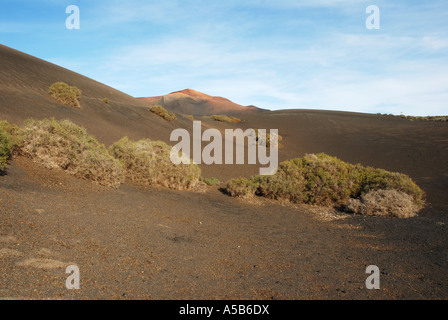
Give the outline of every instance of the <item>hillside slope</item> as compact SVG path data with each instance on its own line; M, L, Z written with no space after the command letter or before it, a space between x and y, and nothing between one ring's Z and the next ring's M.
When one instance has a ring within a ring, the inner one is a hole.
M283 138L283 148L279 149L279 157L280 161L302 156L307 153L325 152L349 162L372 166L405 173L415 179L425 190L431 203L437 206L448 207L448 201L445 194L448 189L448 127L445 123L414 121L399 118L348 112L305 110L285 110L283 111L241 112L237 115L245 122L234 124L222 123L200 117L195 118L202 121L203 129L212 127L217 128L222 132L227 128L268 128L278 129ZM168 122L151 113L145 100L134 98L124 93L76 73L39 59L4 46L0 46L0 119L4 119L20 124L24 119L32 117L37 118L54 117L60 119L68 118L78 124L85 127L103 143L109 144L125 136L135 139L148 138L169 142L170 133L176 128L187 128L191 133L192 125L191 119L179 115L176 121ZM48 86L57 81L63 81L82 89L81 109L76 109L59 104L48 95ZM216 177L223 181L233 177L254 175L258 172L259 165L201 165L204 175ZM193 90L185 90L171 95L215 102L215 106L231 103L228 99L212 97ZM186 111L192 105L180 104L180 111ZM108 98L110 103L104 104L102 98ZM222 113L224 109L214 109L213 112Z
M145 103L124 93L79 74L53 64L10 48L0 45L0 118L19 124L27 118L37 118L54 117L58 119L69 119L86 128L104 143L109 144L127 135L133 138L140 138L147 137L167 141L170 132L177 126L182 126L182 123L172 124L161 119L150 112ZM72 86L76 86L82 91L81 104L81 110L62 105L50 97L48 90L50 85L61 80ZM110 100L108 104L103 102L104 97Z

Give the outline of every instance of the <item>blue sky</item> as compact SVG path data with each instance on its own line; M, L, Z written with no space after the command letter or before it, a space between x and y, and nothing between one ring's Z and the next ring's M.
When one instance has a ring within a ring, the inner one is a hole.
M243 105L255 105L273 110L277 109L296 108L421 115L448 115L448 0L421 1L337 0L181 0L130 0L126 1L108 0L0 0L0 43L68 68L118 89L136 97L160 95L187 88L191 88L212 95L223 96ZM380 30L368 30L365 25L367 5L376 4L380 10ZM69 15L64 12L68 5L77 5L80 10L80 30L68 30L64 24Z

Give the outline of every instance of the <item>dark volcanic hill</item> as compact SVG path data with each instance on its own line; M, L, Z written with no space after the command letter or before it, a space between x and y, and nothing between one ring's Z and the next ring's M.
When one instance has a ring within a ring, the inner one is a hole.
M159 97L138 99L79 74L16 50L0 45L0 118L20 125L27 118L46 118L69 119L85 128L105 144L110 144L125 136L135 139L147 138L168 142L172 130L179 128L192 129L191 119L179 115L177 121L167 122L150 112L148 105L160 103L174 112L193 115L235 113L245 122L237 124L229 124L201 118L203 128L212 127L222 130L226 128L277 128L283 137L284 148L279 149L279 161L302 156L307 153L324 152L352 163L357 163L410 174L425 190L429 200L439 204L447 205L446 197L448 164L446 160L448 156L448 128L445 123L410 121L396 117L387 117L369 114L315 110L287 110L257 112L258 108L241 106L224 98L214 97L192 90L185 90ZM65 106L52 99L48 93L49 86L56 81L63 81L82 90L81 109ZM223 182L232 177L253 175L258 172L258 165L221 165L211 166L201 165L204 175L217 177ZM104 97L110 100L108 104L103 102Z
M89 132L95 135L104 143L109 144L126 135L134 139L141 138L149 138L167 141L173 128L190 124L186 119L184 124L182 118L175 124L163 120L149 111L146 104L142 101L94 80L56 65L2 45L0 45L0 118L20 125L26 118L34 118L39 119L51 117L58 119L68 119L87 128ZM49 88L54 82L62 81L72 86L78 87L82 92L80 109L73 108L59 103L48 95ZM106 104L102 100L106 98L110 102Z
M113 189L78 180L60 170L47 169L23 157L14 157L6 172L0 175L0 299L187 299L261 300L274 299L446 299L448 292L446 273L448 269L448 196L448 127L446 123L419 121L369 114L311 110L254 111L258 109L239 106L223 98L211 97L191 90L183 91L149 101L138 99L69 70L0 45L0 119L20 124L27 118L47 118L68 119L84 127L106 145L128 135L131 139L148 138L168 141L173 128L191 129L193 121L179 114L176 121L167 122L149 111L148 105L173 100L171 111L188 114L239 112L242 123L226 123L198 117L204 128L239 128L278 129L283 139L279 154L280 161L322 151L346 161L409 174L427 193L427 206L417 217L410 219L383 219L375 217L343 215L332 221L330 208L304 206L292 207L273 201L249 203L227 196L217 190L230 178L257 174L259 165L201 165L203 177L218 177L222 185L209 187L205 193L175 191L157 187L139 188L127 183ZM81 109L61 105L49 96L48 87L59 80L82 89ZM65 268L73 263L80 268L82 290L67 290ZM365 268L373 263L381 269L381 290L367 290Z
M212 96L190 89L187 89L178 91L162 96L139 98L144 101L149 105L161 105L171 111L189 115L197 115L230 114L252 111L259 111L263 110L253 106L242 106L222 97Z

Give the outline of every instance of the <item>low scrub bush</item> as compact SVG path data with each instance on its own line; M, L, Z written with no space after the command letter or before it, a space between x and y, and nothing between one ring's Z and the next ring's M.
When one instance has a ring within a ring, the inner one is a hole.
M374 190L365 194L359 199L349 199L348 203L346 206L347 211L357 214L372 216L406 218L415 217L420 208L413 200L413 197L406 193L394 190Z
M350 198L357 199L372 191L379 190L395 190L410 196L414 204L419 208L423 206L423 191L405 174L389 172L385 170L350 164L322 153L320 154L309 154L303 157L290 160L281 163L276 174L269 176L255 176L249 179L239 178L228 181L226 191L232 196L244 197L257 195L273 199L284 199L294 203L301 203L323 205L333 205L338 206L347 204Z
M395 172L390 172L386 170L369 167L365 167L358 165L356 165L352 175L356 184L354 187L352 195L353 198L359 198L365 194L373 190L395 190L409 194L417 205L422 207L424 203L424 193L420 187L408 176L404 174Z
M0 171L4 171L13 152L17 144L17 137L18 127L12 125L6 121L0 121Z
M172 112L170 113L163 107L159 105L155 105L150 108L150 111L162 118L168 121L171 121L176 120L176 115L173 113Z
M213 115L209 117L216 121L224 122L229 123L238 123L242 122L242 120L233 116L221 115Z
M249 197L254 195L259 185L255 182L254 183L251 179L241 178L236 178L228 181L227 185L226 190L228 194L234 197L243 197L241 198Z
M407 119L411 121L415 121L417 120L424 121L443 122L448 122L448 116L414 116L399 114L401 115L385 114L377 113L377 115L399 117L403 119Z
M52 119L45 119L43 120L27 120L24 125L20 130L20 153L30 158L48 168L60 168L80 179L91 181L106 186L117 187L124 181L123 169L119 161L113 158L108 152L107 148L101 144L83 128L67 120L59 121Z
M80 104L81 92L78 88L74 86L70 86L63 82L58 82L51 85L49 89L49 93L51 97L63 104L76 108L80 108Z
M448 116L427 116L423 117L415 116L401 116L401 117L412 121L417 120L427 121L442 122L448 122Z
M180 190L196 189L204 185L200 180L201 174L200 168L195 164L183 164L175 165L171 162L170 157L171 147L160 141L152 141L148 139L137 141L132 141L125 137L110 146L110 151L113 156L121 162L124 168L126 179L132 182L142 185L159 185L173 189Z
M213 177L209 178L204 178L202 176L200 180L209 186L218 185L221 183L218 178Z

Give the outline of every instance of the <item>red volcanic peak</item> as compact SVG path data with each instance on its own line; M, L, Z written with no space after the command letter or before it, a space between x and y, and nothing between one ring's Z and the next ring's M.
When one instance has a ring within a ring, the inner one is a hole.
M183 89L185 90L176 91L169 94L173 94L180 93L193 97L204 98L212 98L212 97L208 95L192 89Z
M183 89L185 90L176 91L163 96L140 98L145 101L150 105L158 104L172 111L185 114L200 115L227 114L259 110L258 108L252 106L248 107L237 104L223 97L211 96L192 89Z

